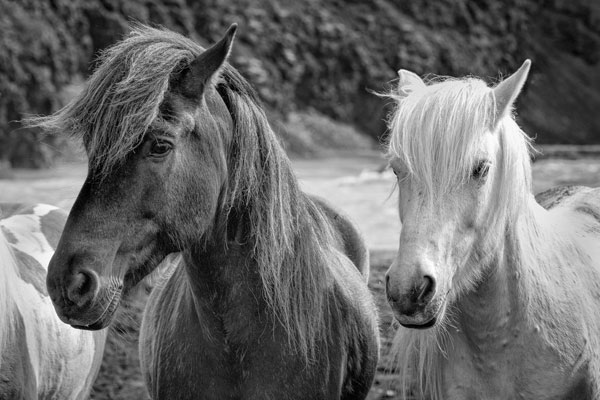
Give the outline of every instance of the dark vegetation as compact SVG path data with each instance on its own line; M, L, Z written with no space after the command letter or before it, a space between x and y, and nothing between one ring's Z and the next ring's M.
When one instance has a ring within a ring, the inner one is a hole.
M384 134L385 101L368 93L366 89L386 90L401 66L421 74L434 73L445 75L476 74L493 80L516 69L525 58L533 58L533 73L525 94L520 100L520 117L527 131L543 143L600 143L600 12L598 0L438 0L397 1L387 0L93 0L0 0L0 164L18 166L42 166L47 164L62 146L61 138L46 138L40 144L40 133L19 130L17 121L25 113L45 114L57 110L93 69L94 55L127 33L128 23L133 20L165 26L190 36L205 44L214 42L233 21L240 24L238 40L231 60L257 88L288 148L295 153L311 154L320 146L346 144L346 137L314 141L303 134L316 122L326 122L318 136L335 136L335 121L344 122L346 131L357 130L374 137ZM296 121L289 125L289 115Z

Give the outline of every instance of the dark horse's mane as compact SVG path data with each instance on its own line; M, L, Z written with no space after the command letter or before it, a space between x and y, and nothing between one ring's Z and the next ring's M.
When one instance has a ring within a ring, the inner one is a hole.
M248 222L247 242L252 246L253 256L262 279L264 296L274 315L286 329L291 347L309 359L315 356L317 341L330 339L326 321L338 321L328 303L334 300L326 289L334 284L328 264L339 262L333 253L331 229L320 209L300 190L289 161L270 126L253 88L234 68L226 64L213 83L225 102L234 122L233 140L228 153L229 173L226 196L221 207L225 215L242 215ZM49 131L70 133L82 137L89 158L90 170L105 176L137 146L154 121L161 118L160 107L170 87L171 79L205 50L193 41L174 32L136 25L128 36L101 55L98 67L84 91L70 103L52 116L29 119L29 124L43 127Z

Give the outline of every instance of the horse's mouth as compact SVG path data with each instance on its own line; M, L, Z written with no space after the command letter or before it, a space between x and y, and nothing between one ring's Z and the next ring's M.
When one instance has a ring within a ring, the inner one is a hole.
M443 319L445 314L446 304L438 301L426 310L421 310L420 312L410 316L404 315L394 310L394 316L397 322L402 326L406 328L421 330L428 329L434 327L437 323Z
M119 305L121 298L121 290L117 290L113 295L108 306L104 310L98 319L94 322L90 324L85 325L77 324L69 324L74 328L82 330L99 330L107 327L112 322L115 312Z
M421 330L426 329L433 327L436 323L437 321L437 317L433 317L432 319L422 324L409 324L403 323L399 321L400 325L406 328L415 329Z

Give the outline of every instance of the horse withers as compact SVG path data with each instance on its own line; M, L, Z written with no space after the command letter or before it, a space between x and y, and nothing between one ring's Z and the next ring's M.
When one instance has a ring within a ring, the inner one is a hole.
M66 219L66 213L52 206L42 204L30 205L1 203L0 208L0 399L51 399L82 400L87 399L101 363L106 336L106 331L88 332L75 329L63 323L58 319L46 288L47 267Z
M250 85L226 61L231 49L235 26L217 43L205 51L193 41L173 32L137 26L127 38L107 51L82 94L55 115L32 121L51 130L81 135L89 158L89 173L71 212L49 269L48 286L61 320L81 329L101 329L109 324L122 296L168 256L179 251L151 294L144 315L140 337L140 356L147 387L153 399L364 399L374 377L378 356L378 331L376 310L367 286L368 256L364 241L354 226L328 204L303 193Z
M390 120L389 161L398 178L399 210L402 226L398 255L386 274L387 298L400 326L395 340L405 391L414 390L420 397L434 399L594 399L600 398L600 321L596 316L600 308L600 189L573 188L545 193L541 198L547 209L538 204L531 192L530 140L515 123L511 110L531 67L527 60L516 73L492 88L477 78L448 79L427 84L413 73L401 69L399 89L392 95L398 105Z

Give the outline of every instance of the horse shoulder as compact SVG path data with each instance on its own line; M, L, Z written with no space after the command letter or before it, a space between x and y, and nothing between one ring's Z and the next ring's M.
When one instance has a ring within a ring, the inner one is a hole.
M379 357L379 334L377 310L371 294L360 273L348 257L343 254L339 254L339 258L333 268L338 300L335 306L342 309L342 313L345 317L343 322L342 335L347 343L341 371L345 371L342 390L342 399L362 399L368 393L374 377L374 373Z
M555 222L555 227L559 227L572 235L582 248L589 248L593 252L599 256L598 250L600 247L597 242L600 238L600 188L592 188L580 186L564 186L550 189L537 195L536 196L536 201L547 210L551 220Z
M168 327L160 320L175 314L173 296L181 296L181 285L186 283L182 273L182 260L179 256L170 255L159 265L154 273L154 282L152 290L149 296L144 311L139 336L139 352L141 371L150 395L158 393L158 383L156 379L160 366L158 362L160 345L157 341L161 337L160 330Z
M574 210L579 213L587 217L592 219L592 222L596 225L600 225L600 188L587 188L588 190L578 192L574 197L575 202L573 205Z
M562 204L564 200L571 198L573 195L583 191L587 191L588 188L581 186L560 186L546 190L535 195L536 201L543 207L548 210L552 209L557 206Z
M334 233L339 241L338 248L341 252L345 254L359 271L368 283L369 271L370 273L369 254L368 249L364 237L349 217L331 205L325 200L317 196L311 195L311 199L323 213L334 229Z
M368 392L374 378L374 373L379 357L379 334L377 310L367 285L369 276L369 252L364 238L354 223L345 215L323 199L312 195L311 199L328 220L332 227L337 241L334 252L337 256L335 262L331 263L331 270L333 274L337 299L334 307L343 309L344 321L343 335L347 344L345 355L342 359L341 371L345 371L345 376L342 382L342 399L354 399L364 398Z

